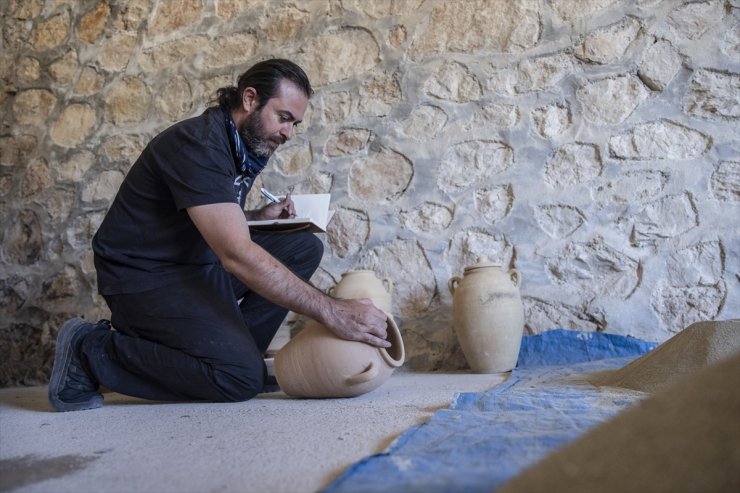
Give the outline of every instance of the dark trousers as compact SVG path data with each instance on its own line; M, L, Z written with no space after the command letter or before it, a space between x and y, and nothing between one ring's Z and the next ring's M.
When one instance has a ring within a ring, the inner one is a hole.
M263 355L286 315L288 310L266 300L252 291L218 264L204 267L201 275L180 280L175 284L139 293L104 296L112 313L111 321L115 331L94 331L83 340L81 348L90 369L101 384L113 391L145 399L175 401L205 400L210 401L240 401L250 399L262 390L267 378ZM307 232L282 233L252 232L252 239L304 280L308 280L319 265L323 252L323 245L317 237Z

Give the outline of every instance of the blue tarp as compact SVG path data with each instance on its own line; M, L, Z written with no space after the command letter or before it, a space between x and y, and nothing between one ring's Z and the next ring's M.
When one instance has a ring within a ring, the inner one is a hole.
M391 489L398 492L448 493L457 491L490 493L520 472L557 448L570 442L592 427L605 421L643 397L645 393L619 388L595 387L586 378L595 372L620 368L639 356L655 348L658 344L618 335L557 329L523 338L518 364L507 381L485 392L457 394L450 408L436 412L427 422L407 430L384 452L368 457L353 465L325 489L325 493L387 492Z

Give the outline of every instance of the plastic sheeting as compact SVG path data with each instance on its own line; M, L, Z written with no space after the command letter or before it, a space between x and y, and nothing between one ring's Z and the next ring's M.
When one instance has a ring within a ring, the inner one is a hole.
M584 332L558 329L523 338L518 364L507 381L485 392L456 394L450 408L436 412L429 420L406 431L383 452L369 457L353 465L325 489L324 493L361 492L491 492L549 453L575 439L591 428L607 420L646 395L634 390L592 386L587 379L595 372L619 368L656 347L656 343L612 334Z

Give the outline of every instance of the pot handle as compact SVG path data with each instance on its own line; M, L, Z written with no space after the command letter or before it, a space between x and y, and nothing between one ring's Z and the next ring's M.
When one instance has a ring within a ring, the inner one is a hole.
M347 378L345 381L348 385L355 385L367 382L377 377L379 372L377 366L371 361L366 370L356 375Z
M336 286L332 286L327 289L327 294L330 296L334 297L334 293L336 288Z
M462 279L459 277L457 277L456 276L451 278L448 282L448 288L451 294L454 295L455 290L457 289Z
M388 277L383 277L381 280L385 288L389 294L392 294L393 289L393 285L392 280Z
M515 269L510 269L509 274L512 278L516 287L518 288L520 286L521 282L521 277L520 272Z

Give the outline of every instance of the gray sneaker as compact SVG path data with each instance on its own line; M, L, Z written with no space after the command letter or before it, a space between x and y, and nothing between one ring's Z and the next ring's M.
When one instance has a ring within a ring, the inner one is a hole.
M53 366L48 391L49 403L58 411L73 411L98 408L103 405L103 395L98 392L99 384L87 371L79 357L80 346L84 336L95 330L109 330L111 326L103 321L94 324L79 318L73 318L64 323L58 333Z

